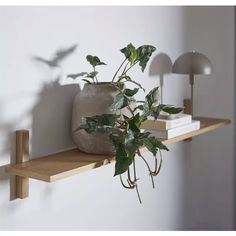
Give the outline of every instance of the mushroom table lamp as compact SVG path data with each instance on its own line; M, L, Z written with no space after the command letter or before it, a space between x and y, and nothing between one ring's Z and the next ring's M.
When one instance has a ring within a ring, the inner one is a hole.
M194 51L190 51L190 52L185 53L178 57L174 63L172 68L172 72L178 74L188 74L191 87L191 115L193 115L193 91L194 79L194 75L208 75L212 73L213 69L212 65L209 59L204 55L198 52Z

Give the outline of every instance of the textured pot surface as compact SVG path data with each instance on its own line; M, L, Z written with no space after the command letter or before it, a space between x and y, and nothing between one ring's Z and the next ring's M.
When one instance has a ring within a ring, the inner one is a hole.
M114 113L110 108L113 102L114 98L119 92L112 83L100 83L98 84L85 84L83 90L77 94L74 100L73 106L72 117L72 133L73 139L75 143L80 150L88 153L105 154L114 154L115 152L114 148L107 134L95 133L88 133L84 130L81 130L74 132L82 123L85 123L85 117L104 114L110 114Z

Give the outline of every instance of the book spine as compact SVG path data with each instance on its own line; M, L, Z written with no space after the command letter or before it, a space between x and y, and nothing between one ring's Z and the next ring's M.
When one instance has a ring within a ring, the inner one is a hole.
M153 129L166 130L166 123L162 121L154 120L147 120L142 124L141 128L146 129Z
M182 117L178 119L170 120L147 120L142 124L141 128L147 129L158 130L163 130L163 131L175 128L183 125L190 124L192 121L192 117L190 116L185 116L187 117Z
M178 127L179 128L176 128L164 131L159 130L154 132L155 136L159 138L166 139L173 138L187 133L191 132L200 128L200 123L199 121L195 121L190 124Z
M166 124L166 130L175 128L183 125L189 124L193 121L192 120L191 116L187 116L189 117L186 117L178 119L172 121L168 121Z

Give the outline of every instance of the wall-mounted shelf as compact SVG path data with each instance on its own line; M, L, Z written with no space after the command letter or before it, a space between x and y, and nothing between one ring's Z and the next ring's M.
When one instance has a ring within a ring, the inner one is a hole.
M59 180L73 175L105 165L111 162L115 158L112 156L100 155L83 153L77 149L73 149L65 151L37 158L26 162L8 166L6 169L7 172L12 174L26 177L44 181L51 182Z
M17 142L17 164L10 165L6 167L6 172L17 176L16 189L17 187L17 198L24 198L28 196L28 179L31 178L43 181L50 182L56 181L89 170L108 164L114 161L114 156L101 155L89 154L84 153L76 149L69 150L41 157L35 159L29 160L28 155L29 132L26 130L22 130L16 132ZM195 131L173 138L161 141L165 144L169 144L179 142L187 139L210 131L224 126L230 123L230 119L223 119L209 118L197 117L194 119L200 120L201 124L201 128L199 130ZM153 121L153 129L155 129L155 121Z

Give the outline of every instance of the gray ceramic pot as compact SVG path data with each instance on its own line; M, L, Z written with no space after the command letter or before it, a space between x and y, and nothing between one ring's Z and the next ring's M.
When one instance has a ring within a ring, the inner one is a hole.
M104 114L110 114L114 113L110 108L113 102L114 98L119 92L113 84L103 82L105 83L91 84L85 84L83 90L77 94L74 100L73 106L72 117L72 134L74 142L81 151L89 153L104 154L114 154L115 152L114 148L107 134L95 133L88 133L84 130L80 130L76 132L74 132L81 124L85 122L85 117Z

